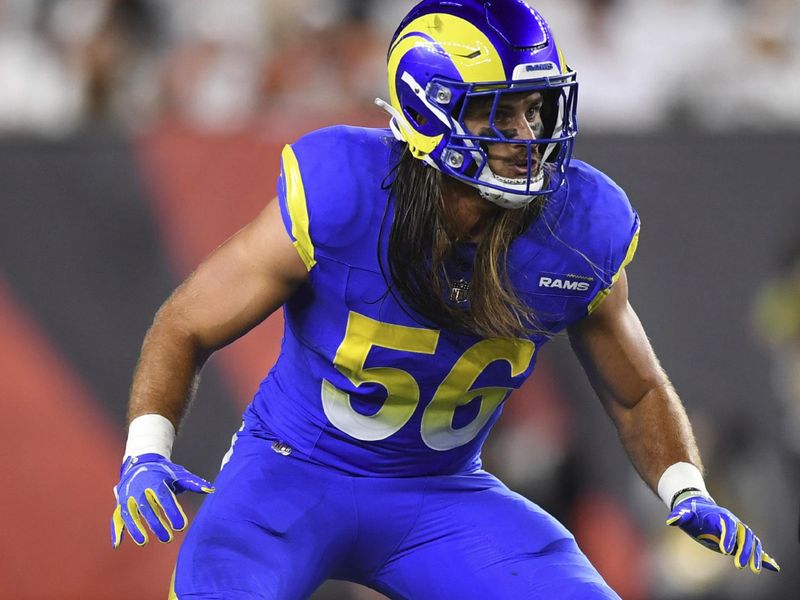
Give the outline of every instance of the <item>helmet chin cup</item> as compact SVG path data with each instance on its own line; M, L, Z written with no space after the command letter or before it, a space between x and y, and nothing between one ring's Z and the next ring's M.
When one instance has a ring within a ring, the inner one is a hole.
M483 198L505 209L518 209L527 206L536 197L524 194L517 194L510 192L502 192L495 189L484 186L477 186L478 191Z
M511 180L497 175L487 166L483 171L488 171L491 175L482 174L481 178L497 184L497 188L479 184L475 186L483 198L503 208L516 209L526 206L536 197L543 186L545 177L542 172L537 173L529 185L527 181L523 183L515 183ZM501 186L506 189L497 189Z

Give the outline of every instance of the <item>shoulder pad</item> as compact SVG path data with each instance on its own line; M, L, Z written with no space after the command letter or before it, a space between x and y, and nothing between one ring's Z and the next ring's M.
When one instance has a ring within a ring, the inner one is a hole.
M320 255L349 263L351 253L356 255L353 245L363 246L364 240L383 216L386 194L382 190L382 183L391 166L391 151L395 142L388 131L341 126L337 126L312 132L284 148L281 159L281 173L276 186L284 222L307 268L312 269Z

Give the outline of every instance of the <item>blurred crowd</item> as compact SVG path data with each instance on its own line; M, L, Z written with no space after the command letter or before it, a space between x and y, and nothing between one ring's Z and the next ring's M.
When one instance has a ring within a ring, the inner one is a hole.
M324 120L327 115L376 115L372 100L385 94L384 60L388 39L413 0L0 0L0 134L36 134L55 137L98 124L138 130L167 115L206 131L232 131L260 123L266 126L286 115ZM580 120L585 131L653 132L684 128L719 131L800 129L800 0L538 0L532 3L549 19L559 43L581 82Z

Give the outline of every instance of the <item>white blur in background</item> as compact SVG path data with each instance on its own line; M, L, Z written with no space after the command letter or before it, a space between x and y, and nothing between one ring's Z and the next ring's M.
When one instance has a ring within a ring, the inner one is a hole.
M373 97L385 95L384 54L393 30L414 1L389 0L0 0L0 129L0 134L36 134L55 138L97 124L140 130L165 115L177 117L192 127L213 132L242 130L278 111L318 116L369 111ZM583 132L661 133L678 128L712 132L800 130L800 0L540 0L534 4L550 22L557 41L580 78L579 120Z

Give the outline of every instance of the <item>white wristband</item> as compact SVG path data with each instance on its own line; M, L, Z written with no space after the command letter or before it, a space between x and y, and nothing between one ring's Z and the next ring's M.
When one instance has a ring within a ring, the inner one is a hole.
M176 433L173 424L164 416L157 414L146 414L133 419L129 426L127 442L123 461L129 456L136 456L148 453L155 453L170 459L172 448Z
M673 498L681 492L692 488L696 488L699 495L709 496L701 473L697 467L692 464L685 462L679 462L668 467L660 477L657 488L659 496L671 511Z

